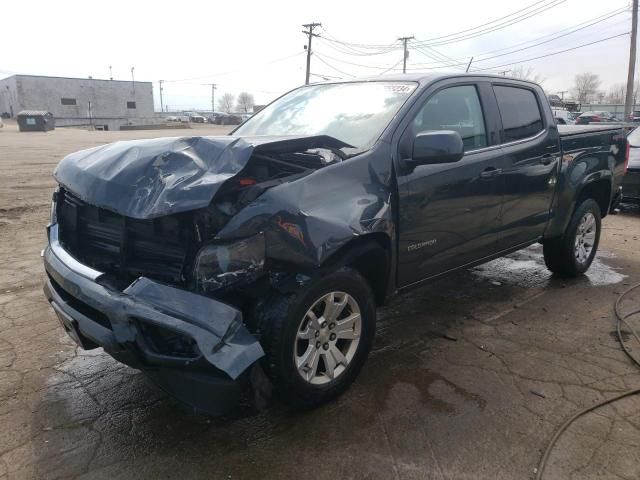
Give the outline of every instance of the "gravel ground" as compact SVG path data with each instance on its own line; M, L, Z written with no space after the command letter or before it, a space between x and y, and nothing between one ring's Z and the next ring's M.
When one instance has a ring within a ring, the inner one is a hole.
M515 479L532 478L538 459L557 427L575 411L622 391L640 386L640 373L622 353L614 333L613 303L618 294L640 279L640 215L636 210L605 218L600 254L587 276L573 280L553 279L544 267L539 245L469 271L464 271L400 297L379 312L377 340L370 359L354 386L336 402L312 412L292 414L277 404L265 413L218 419L190 415L137 372L119 364L99 350L83 352L64 334L43 296L41 257L53 183L51 170L64 155L78 149L122 139L225 133L224 127L201 127L195 130L122 132L95 132L59 129L46 133L19 134L10 122L0 133L0 480L31 478L127 479L132 478L293 478L302 475L317 479ZM640 478L640 395L587 414L570 427L552 452L545 479ZM640 304L639 294L626 305Z

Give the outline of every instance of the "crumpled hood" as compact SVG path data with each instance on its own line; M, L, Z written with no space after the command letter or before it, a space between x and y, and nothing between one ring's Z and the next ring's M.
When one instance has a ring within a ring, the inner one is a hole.
M54 176L57 182L86 202L132 218L147 219L206 207L224 182L239 173L245 167L255 149L276 152L283 149L325 147L340 148L349 146L332 137L325 136L271 137L255 137L247 138L222 136L218 137L172 137L147 140L123 141L76 152L64 158L55 169Z

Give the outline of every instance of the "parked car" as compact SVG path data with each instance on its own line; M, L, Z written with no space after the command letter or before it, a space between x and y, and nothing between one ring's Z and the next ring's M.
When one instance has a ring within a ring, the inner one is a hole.
M597 252L602 219L618 201L628 151L626 135L618 126L557 126L542 88L530 82L493 76L431 74L394 76L303 86L276 100L227 136L171 138L122 142L70 154L53 171L60 188L54 193L45 259L45 294L68 334L84 349L102 347L117 360L145 372L166 391L200 411L216 414L231 408L246 388L265 396L272 386L280 398L297 407L314 407L335 398L354 381L365 362L374 338L377 308L398 292L405 292L452 271L472 267L541 241L546 265L556 275L577 276L588 270ZM344 101L350 98L369 99L365 102Z
M178 122L181 120L176 116L170 115L172 116L167 116L165 119L166 122Z
M242 119L236 115L225 113L217 113L214 118L216 124L221 125L237 125L242 123Z
M623 191L623 202L640 205L640 128L635 128L627 137L628 143L630 148L628 164L628 168L622 183Z
M207 121L206 117L203 116L198 114L193 114L189 116L189 121L195 123L207 123Z
M221 118L227 115L226 113L219 112L216 112L212 113L208 118L208 122L214 124L220 124L221 120Z
M640 122L640 111L636 110L634 110L629 116L628 120L631 122L635 122L636 123Z
M577 124L585 124L605 122L614 122L619 120L613 115L609 112L605 111L594 111L590 112L584 112L578 116L575 122Z
M552 112L557 124L562 125L575 123L575 118L572 113L567 110L563 108L552 108Z

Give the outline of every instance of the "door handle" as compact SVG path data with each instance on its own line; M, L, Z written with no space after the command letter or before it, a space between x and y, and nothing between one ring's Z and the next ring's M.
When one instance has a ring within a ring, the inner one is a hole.
M493 178L502 174L502 168L488 167L480 173L480 178L485 179Z
M541 157L541 162L543 165L547 165L551 164L554 159L554 156L551 154L546 154Z

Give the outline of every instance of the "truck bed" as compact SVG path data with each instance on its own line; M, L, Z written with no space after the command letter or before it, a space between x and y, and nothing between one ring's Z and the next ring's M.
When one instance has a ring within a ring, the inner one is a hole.
M594 124L590 125L558 125L558 131L560 136L564 137L589 133L601 132L615 130L620 130L624 126L621 124L615 124L608 124L598 125Z

